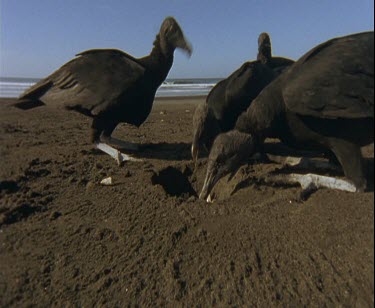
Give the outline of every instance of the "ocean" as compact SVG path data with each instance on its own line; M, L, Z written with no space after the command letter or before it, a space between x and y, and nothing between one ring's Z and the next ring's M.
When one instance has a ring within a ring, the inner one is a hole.
M159 97L175 97L194 96L198 96L207 95L210 91L221 79L219 78L193 78L191 79L167 79L161 86L158 90L156 96ZM0 77L0 98L13 98L18 97L21 93L34 84L40 80L35 78L24 78L4 77Z

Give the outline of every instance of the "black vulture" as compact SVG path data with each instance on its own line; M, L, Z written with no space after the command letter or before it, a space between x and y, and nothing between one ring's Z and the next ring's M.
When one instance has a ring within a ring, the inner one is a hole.
M259 37L258 42L258 56L256 61L248 62L244 63L241 67L225 79L219 82L211 91L207 97L206 101L198 106L194 114L193 127L192 158L196 161L202 148L204 148L209 151L217 135L222 132L225 132L233 128L239 115L248 108L250 104L262 90L266 86L295 61L286 58L278 57L272 57L270 36L266 33L262 33Z
M218 180L227 174L234 173L244 160L254 153L267 137L278 138L287 145L308 150L329 151L335 155L341 165L348 180L346 188L336 188L362 192L366 189L367 181L365 176L364 163L360 147L370 144L374 141L374 32L364 32L330 40L312 49L262 91L245 112L240 115L233 130L217 137L211 149L205 181L200 197L207 198ZM314 178L323 187L325 179ZM332 177L325 187L332 187Z
M175 49L179 48L187 52L191 57L192 47L185 37L177 21L172 17L167 17L163 22L155 41L154 46L150 54L142 58L135 58L123 51L112 49L95 49L82 52L75 58L50 75L27 90L21 95L15 106L24 109L30 109L44 104L64 106L67 110L74 110L93 118L91 140L100 149L112 156L119 162L131 158L101 141L121 147L127 147L122 142L111 137L112 133L118 124L123 122L139 127L147 118L151 110L156 92L158 88L166 78L173 63Z

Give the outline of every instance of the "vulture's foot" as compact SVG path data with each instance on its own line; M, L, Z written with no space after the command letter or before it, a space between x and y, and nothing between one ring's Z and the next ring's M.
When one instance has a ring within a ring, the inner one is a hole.
M282 156L267 154L267 156L270 161L278 163L283 165L284 166L285 166L302 169L315 169L333 171L339 171L341 167L337 165L330 162L304 157Z
M117 148L125 150L133 151L137 151L139 150L139 146L138 145L133 143L127 142L115 138L103 136L101 138L103 142Z
M346 180L339 179L332 177L323 176L315 174L289 174L285 175L276 175L268 176L264 179L266 183L283 184L298 184L302 187L302 191L300 194L299 199L303 201L307 200L309 196L321 188L325 188L332 189L349 192L359 192L356 186L350 182Z
M98 149L109 155L116 160L117 164L120 166L126 161L142 161L142 160L132 157L126 154L122 153L118 150L104 143L97 143L95 144Z
M337 190L349 192L357 192L358 190L356 186L350 182L346 180L338 179L337 178L324 176L313 174L299 175L301 174L290 174L287 180L292 183L299 183L302 188L302 192L300 193L299 198L301 201L305 201L315 192L320 188L336 189Z
M332 177L323 176L314 174L308 174L304 175L298 174L291 174L287 176L287 180L291 183L299 183L304 190L312 190L322 188L334 189L343 191L352 192L357 192L356 186L350 182L346 180L339 179Z
M279 175L270 175L262 176L261 179L266 183L280 185L290 185L299 184L302 188L301 192L298 199L302 201L306 201L314 192L321 188L325 188L332 189L349 192L358 192L362 191L349 181L332 177L323 176L315 174L295 174L291 174ZM208 196L206 200L207 203L213 203L214 199L211 192Z

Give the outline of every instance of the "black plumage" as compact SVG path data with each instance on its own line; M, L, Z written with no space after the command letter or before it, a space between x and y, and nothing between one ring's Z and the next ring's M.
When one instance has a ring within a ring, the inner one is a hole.
M266 33L262 33L259 37L258 42L258 56L256 61L246 62L237 70L228 77L217 84L210 92L205 102L198 106L194 114L193 127L192 158L196 160L202 148L206 148L209 151L215 138L219 133L228 131L233 128L238 117L242 112L246 110L251 103L266 86L295 61L286 58L278 57L272 57L270 36Z
M191 46L185 38L180 27L174 18L168 16L162 24L150 54L142 58L135 58L123 51L112 49L94 49L80 53L72 60L22 94L15 106L24 109L36 107L44 104L63 106L67 109L76 111L93 118L92 127L92 142L98 143L102 134L109 139L113 131L119 123L123 122L139 126L145 121L151 111L156 91L166 78L173 62L175 48L180 48L186 51L191 55L192 51Z
M298 148L318 150L324 152L328 151L334 154L342 166L346 176L356 187L359 192L366 188L366 180L360 147L372 143L374 139L374 32L366 32L333 39L312 49L262 91L247 110L238 119L234 129L228 136L220 135L215 141L210 154L205 183L200 197L206 198L217 181L226 174L235 171L245 159L255 151L266 137L278 138L287 145Z

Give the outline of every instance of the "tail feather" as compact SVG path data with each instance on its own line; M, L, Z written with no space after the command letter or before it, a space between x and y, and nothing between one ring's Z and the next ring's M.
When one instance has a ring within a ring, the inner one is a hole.
M45 105L40 99L53 85L52 81L48 79L43 79L31 87L27 89L24 93L21 94L17 101L13 104L11 106L24 110L26 110L34 108Z
M38 83L26 90L19 98L21 100L26 99L33 100L37 100L50 89L53 84L53 82L52 81L48 79L45 79L38 82Z
M19 99L17 102L11 105L17 108L24 110L26 110L46 105L43 102L37 99L33 100L34 99Z

